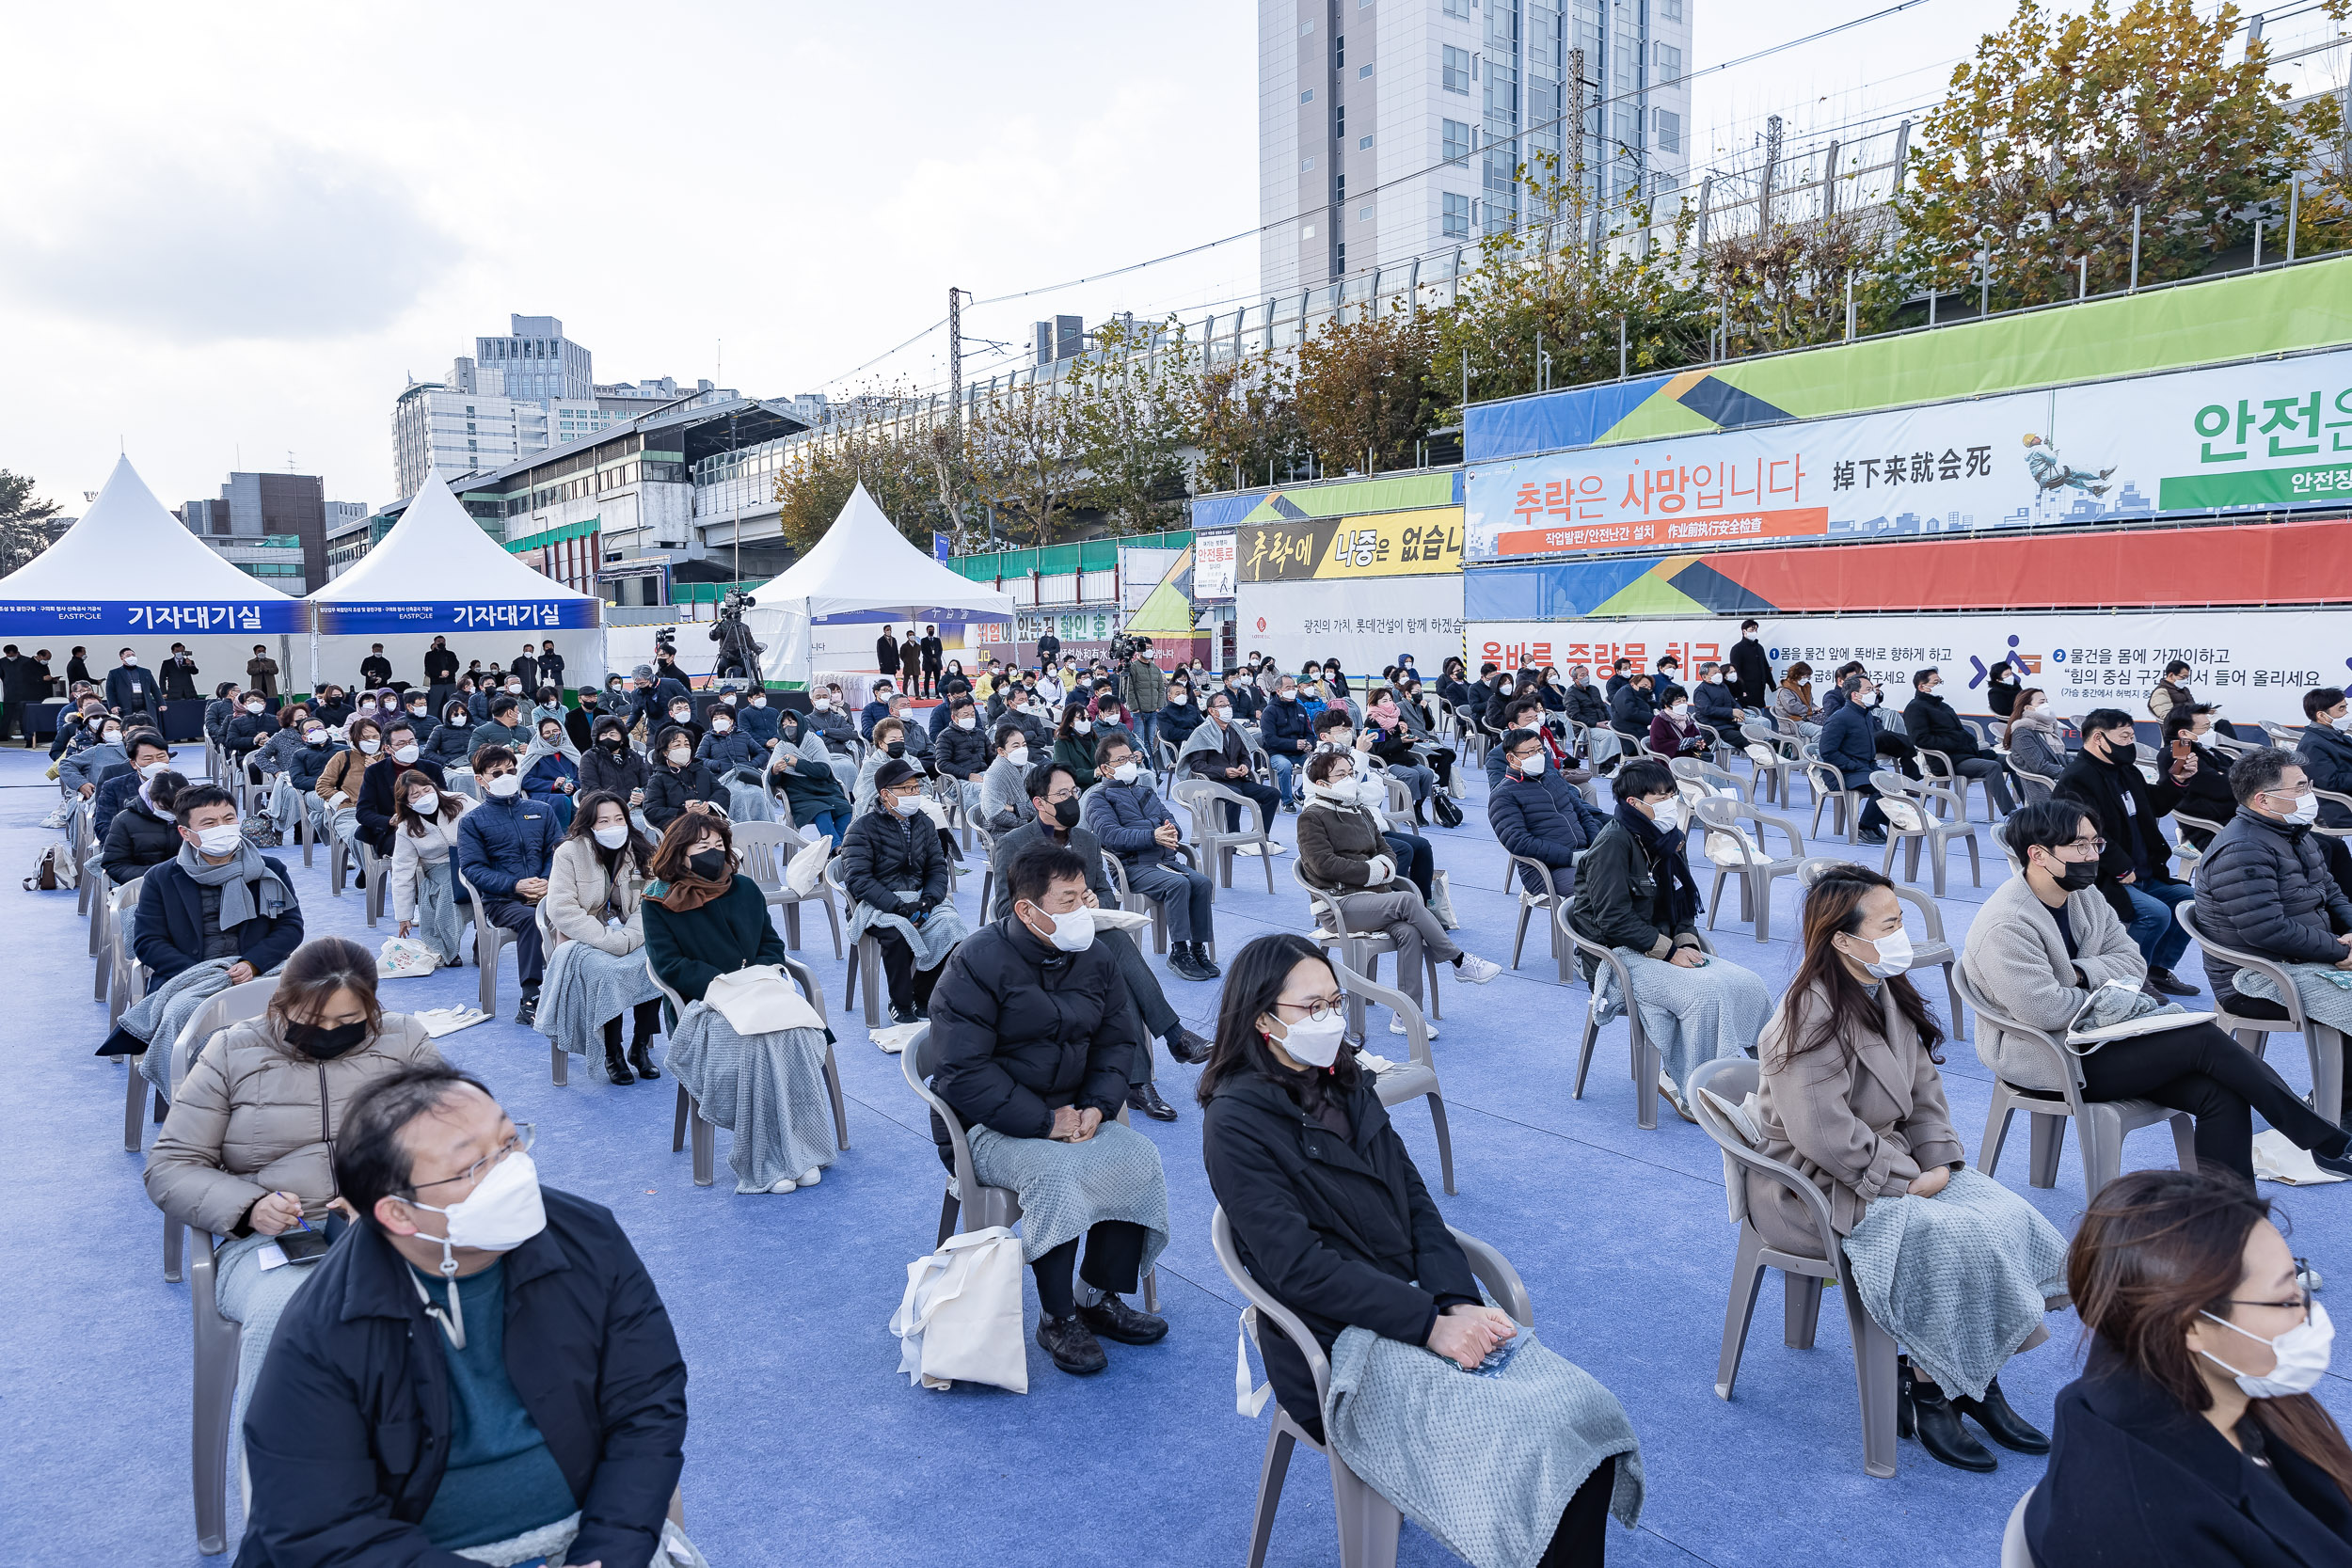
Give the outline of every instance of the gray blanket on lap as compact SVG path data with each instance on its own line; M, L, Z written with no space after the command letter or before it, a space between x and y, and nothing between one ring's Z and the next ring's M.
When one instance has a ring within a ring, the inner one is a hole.
M837 1155L824 1070L826 1033L808 1027L744 1037L718 1011L697 1000L673 1027L666 1067L689 1091L708 1121L733 1133L727 1161L739 1179L739 1194L767 1192L777 1180L834 1164Z

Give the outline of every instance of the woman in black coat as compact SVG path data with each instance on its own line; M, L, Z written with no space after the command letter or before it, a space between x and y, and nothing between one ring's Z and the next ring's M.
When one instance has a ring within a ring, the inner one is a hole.
M1327 1357L1348 1326L1429 1350L1472 1370L1518 1334L1507 1314L1482 1304L1479 1284L1353 1052L1344 1048L1345 996L1322 952L1299 935L1280 934L1252 940L1229 967L1215 1048L1200 1082L1206 1172L1251 1278L1300 1317ZM1563 1515L1541 1564L1598 1563L1615 1467L1613 1457L1591 1470ZM1269 1383L1285 1412L1319 1442L1325 1435L1311 1371L1289 1337L1269 1323L1257 1338Z
M694 738L684 726L671 725L661 731L656 749L657 764L650 768L644 784L644 812L650 826L661 832L692 802L726 804L723 787L707 767L694 756Z
M2036 1560L2045 1565L2162 1563L2168 1568L2240 1568L2288 1563L2318 1568L2352 1566L2352 1450L2335 1421L2309 1392L2326 1373L2330 1331L2324 1308L2312 1302L2288 1246L2251 1185L2177 1170L2137 1170L2105 1185L2084 1217L2069 1253L2068 1288L2092 1340L2083 1376L2059 1392L2049 1465L2025 1510L2025 1536Z
M650 773L645 758L629 746L624 721L615 715L597 718L591 735L591 745L582 749L580 768L580 787L583 794L600 789L613 793L633 807L643 805Z
M176 858L183 841L171 810L172 799L189 782L177 772L167 771L146 783L113 816L103 849L102 865L107 877L118 885L138 879L146 869Z

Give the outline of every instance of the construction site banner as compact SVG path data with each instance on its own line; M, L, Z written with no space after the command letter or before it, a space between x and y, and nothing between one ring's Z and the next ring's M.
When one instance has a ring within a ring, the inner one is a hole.
M1353 580L1315 578L1240 582L1236 603L1236 653L1263 652L1283 669L1297 670L1306 660L1337 657L1349 674L1375 674L1408 652L1423 671L1436 672L1445 657L1461 652L1463 576L1389 577Z
M1907 702L1915 671L1931 665L1944 671L1953 705L1965 714L1988 711L1983 690L1989 664L2008 656L2021 657L2028 671L2025 683L2044 689L2059 714L2075 721L2094 707L2116 707L2148 721L2145 698L2167 664L2178 658L2193 667L2189 684L2201 700L2223 704L2223 718L2304 725L2301 696L2310 688L2344 686L2352 668L2352 610L2182 610L2152 612L1932 614L1775 618L1764 622L1760 635L1776 675L1799 660L1812 665L1817 702L1832 669L1860 659L1896 708ZM1468 657L1509 667L1585 664L1600 675L1620 657L1645 670L1672 652L1689 673L1701 661L1723 659L1739 635L1735 620L1475 620L1465 626Z
M2163 516L2274 512L2352 505L2352 349L1854 415L1660 439L1480 465L1468 472L1465 556L1474 561L1631 550L1702 550L1804 538L1856 540L2112 524Z
M1422 510L1249 525L1237 530L1235 562L1239 581L1249 582L1460 574L1463 561L1463 511L1456 506Z

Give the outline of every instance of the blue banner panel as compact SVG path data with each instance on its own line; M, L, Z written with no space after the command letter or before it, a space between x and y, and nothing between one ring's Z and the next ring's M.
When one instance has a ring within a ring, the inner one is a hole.
M323 635L465 632L501 629L534 631L590 628L600 625L600 600L566 597L532 600L343 602L313 601L317 630Z
M124 634L167 632L183 636L294 633L309 629L310 606L304 600L286 599L227 602L93 599L81 601L21 600L0 601L0 634L14 639L75 636L86 633Z
M1674 377L1654 375L1470 406L1465 415L1465 460L1471 464L1592 446Z

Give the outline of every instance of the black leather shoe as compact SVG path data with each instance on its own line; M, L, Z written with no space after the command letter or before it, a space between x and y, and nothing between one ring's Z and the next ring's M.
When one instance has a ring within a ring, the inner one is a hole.
M1153 1119L1165 1122L1172 1122L1178 1119L1178 1112L1159 1095L1154 1085L1148 1082L1130 1086L1127 1098L1128 1105Z
M2199 989L2185 982L2167 969L2156 968L2149 971L2146 985L2166 997L2186 997L2200 994Z
M2051 1439L2026 1422L2010 1406L1995 1379L1988 1385L1986 1396L1980 1401L1955 1396L1950 1402L1955 1411L1976 1421L1998 1445L2016 1452L2037 1455L2050 1452Z
M1997 1459L1962 1427L1959 1412L1937 1386L1918 1381L1907 1367L1901 1370L1899 1402L1899 1433L1906 1423L1931 1457L1949 1466L1984 1474L1997 1468ZM1908 1424L1900 1418L1904 1408L1912 1415Z
M1077 1319L1098 1338L1133 1345L1144 1345L1157 1342L1168 1334L1168 1324L1164 1318L1139 1311L1127 1306L1120 1297L1106 1293L1100 1304L1092 1306L1080 1305L1077 1310Z
M1190 1066L1204 1063L1210 1056L1213 1048L1212 1041L1181 1025L1166 1040L1169 1053L1177 1061Z
M649 1081L659 1079L661 1075L651 1058L649 1039L641 1037L633 1042L629 1054L629 1062L637 1077Z
M516 1022L527 1026L533 1025L539 1002L538 992L525 993L521 999L515 1019Z
M1091 1375L1106 1369L1107 1359L1095 1336L1082 1320L1082 1313L1064 1318L1043 1317L1036 1333L1037 1342L1049 1355L1059 1370L1073 1375Z
M625 1086L636 1082L636 1076L623 1056L617 1040L606 1044L606 1065L610 1080L616 1085Z

